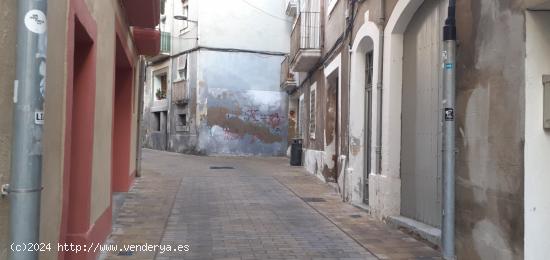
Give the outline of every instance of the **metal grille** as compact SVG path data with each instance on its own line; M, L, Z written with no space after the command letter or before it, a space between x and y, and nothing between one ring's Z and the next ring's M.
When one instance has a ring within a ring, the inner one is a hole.
M316 203L325 202L327 201L323 198L311 197L307 197L305 198L301 198L306 202L311 202Z
M226 166L210 166L209 168L213 170L217 170L230 169L234 169L234 167Z

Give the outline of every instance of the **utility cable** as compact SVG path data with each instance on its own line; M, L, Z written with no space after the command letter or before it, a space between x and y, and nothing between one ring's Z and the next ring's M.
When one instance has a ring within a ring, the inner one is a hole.
M288 19L281 17L278 16L270 13L264 10L263 9L256 6L246 0L240 0L243 2L253 8L273 18L284 21L291 24L294 22L292 21L291 21Z

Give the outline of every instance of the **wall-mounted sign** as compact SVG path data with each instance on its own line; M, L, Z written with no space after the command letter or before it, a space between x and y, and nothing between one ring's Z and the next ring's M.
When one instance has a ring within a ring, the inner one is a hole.
M43 125L44 123L44 112L42 111L37 111L35 112L35 116L34 118L35 124L39 125Z
M453 108L445 108L444 115L445 121L454 121L455 119L455 113Z

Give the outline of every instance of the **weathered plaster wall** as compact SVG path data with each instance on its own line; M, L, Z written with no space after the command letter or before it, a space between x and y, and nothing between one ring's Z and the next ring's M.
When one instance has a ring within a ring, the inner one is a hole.
M375 168L375 156L376 134L379 130L377 119L378 112L377 103L377 98L380 93L377 88L372 88L371 115L371 125L365 129L367 117L366 110L365 70L366 66L366 54L371 51L373 52L373 84L379 82L379 72L381 68L381 64L379 64L380 50L380 35L379 26L372 21L376 15L372 2L365 2L370 4L367 9L365 4L360 6L352 44L351 65L351 77L349 106L353 108L349 112L349 117L353 119L349 121L350 140L349 155L348 178L346 181L346 192L345 196L355 204L363 204L364 191L365 187L364 183L366 174L372 174L369 192L373 192L372 198L375 198ZM366 147L366 139L369 129L371 136L371 147ZM370 172L366 172L366 160L370 160L371 166ZM370 158L367 158L367 153L370 148Z
M284 155L286 151L288 125L286 93L282 92L278 85L280 73L280 63L284 57L242 53L201 51L199 66L199 87L197 91L197 117L199 132L198 151L207 154L260 155Z
M458 123L457 143L459 152L457 156L456 216L457 222L457 253L459 259L521 259L523 255L523 240L524 226L523 207L524 175L523 166L525 102L525 17L520 0L498 1L458 1L458 36L460 40L457 69L457 107Z
M114 46L115 38L115 13L110 2L103 1L89 1L88 6L97 23L98 34L97 45L97 53L103 54L97 56L96 61L97 66L96 81L96 104L94 126L94 143L92 177L92 189L95 194L91 197L92 201L91 217L90 220L93 224L110 204L111 176L111 142L109 138L112 134L113 94L114 71L115 69L114 64L115 50Z
M0 185L9 183L11 142L13 83L15 79L16 45L16 32L17 0L0 1L0 22L3 26L0 29L0 87L3 91L0 94L0 110L3 114L0 118ZM8 250L7 246L8 242L8 198L0 198L0 259L7 259Z
M192 0L190 3L190 8L194 5L198 5L199 13L198 18L200 21L200 45L209 47L230 48L265 51L284 52L289 52L289 42L290 32L289 28L292 23L292 19L286 19L284 1L262 0L255 0L249 4L244 1L208 0Z
M330 12L327 5L328 1L321 0L323 10L321 19L324 30L324 33L322 33L323 38L323 47L322 51L323 55L327 54L331 47L335 44L339 37L343 35L346 24L345 21L345 13L347 6L347 1L339 0Z
M525 85L526 89L525 98L526 111L525 136L525 232L525 259L544 259L550 257L550 227L547 223L550 219L550 191L547 186L550 181L548 173L550 166L548 158L550 151L550 132L543 129L543 75L550 75L550 11L526 12L526 57L525 62L526 80Z
M192 115L197 115L197 84L198 58L199 52L192 52L187 55L188 61L187 69L188 67L187 81L190 98L189 102L184 105L171 103L170 101L170 125L169 129L170 133L169 140L169 150L172 151L182 153L197 153L198 135L197 118ZM187 116L187 124L189 127L189 131L178 131L177 124L178 120L178 114L185 113ZM173 68L172 71L172 79L175 79L177 71ZM172 67L175 68L177 60L172 58Z
M171 71L170 60L164 61L148 66L146 72L146 81L144 87L144 98L143 123L142 127L145 139L144 146L151 149L164 150L166 146L167 137L163 131L168 122L161 122L161 131L157 131L156 126L156 120L153 113L156 112L167 112L169 108L169 104L168 100L158 101L155 98L155 91L154 86L155 76L161 73L165 73L170 76ZM172 81L170 77L167 78L168 89L169 91Z

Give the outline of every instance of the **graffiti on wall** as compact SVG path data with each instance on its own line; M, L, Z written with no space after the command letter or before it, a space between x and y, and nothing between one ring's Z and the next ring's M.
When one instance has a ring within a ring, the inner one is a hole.
M209 89L208 98L207 124L204 131L208 131L209 137L205 146L209 153L232 154L277 155L284 154L286 148L288 120L286 116L286 103L284 97L284 93L276 91L244 90L239 91L222 89Z

